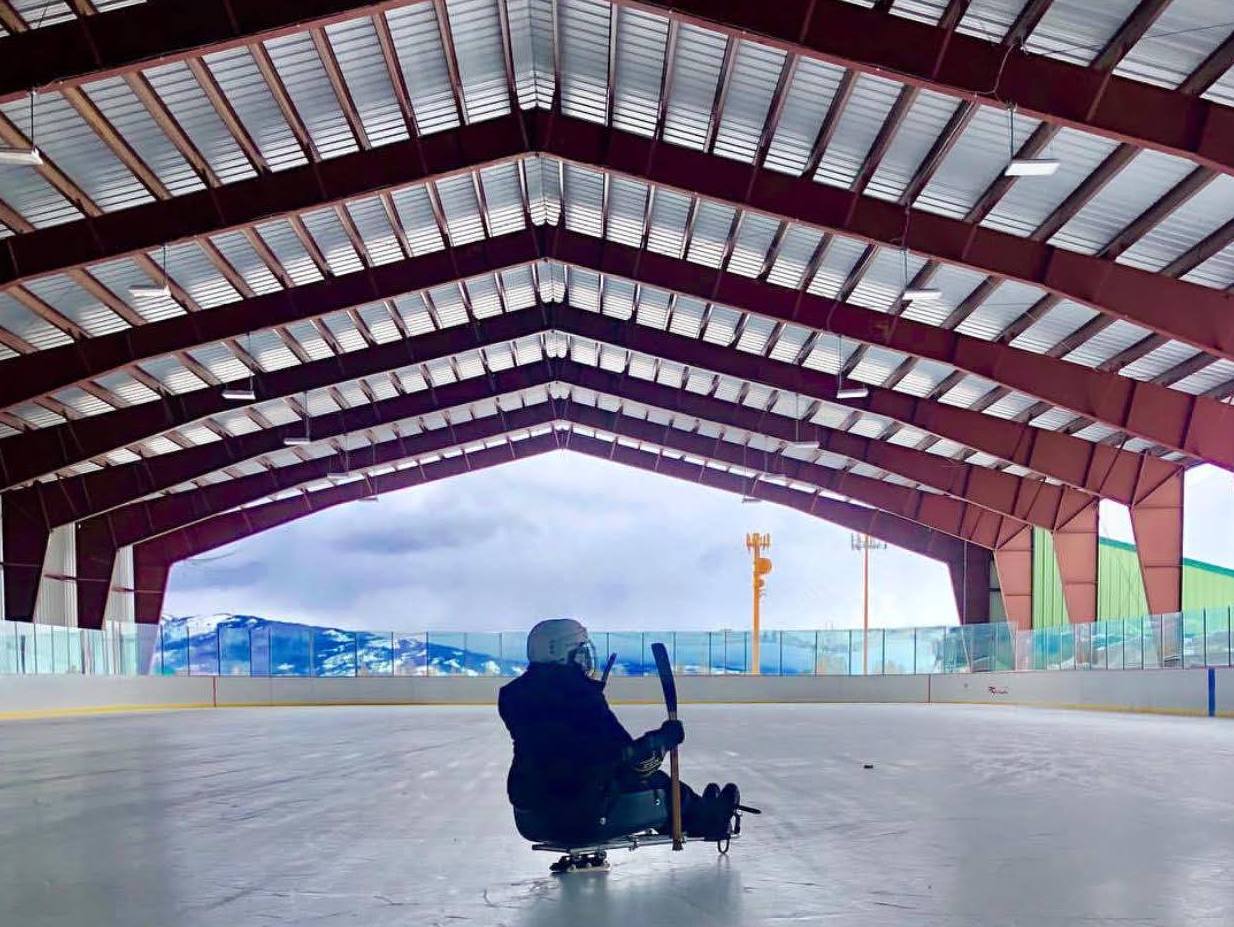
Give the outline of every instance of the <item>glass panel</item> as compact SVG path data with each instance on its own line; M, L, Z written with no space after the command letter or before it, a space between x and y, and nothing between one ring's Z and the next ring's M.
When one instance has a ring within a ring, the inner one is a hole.
M313 676L326 677L347 677L356 675L356 636L351 632L329 628L314 628L311 639Z
M500 661L501 645L500 635L496 633L470 633L466 634L464 669L470 675L501 675Z
M189 659L189 675L218 675L218 638L217 627L213 626L194 629L190 624L188 637Z
M426 637L426 649L429 675L454 675L464 672L465 654L465 635L461 633L439 632L427 632Z
M724 651L722 672L740 674L748 672L750 664L750 632L740 631L724 631Z
M250 630L245 627L219 626L220 675L250 675L251 649Z
M188 675L188 635L187 628L182 624L162 624L161 629L161 651L162 671L164 675Z
M914 672L915 653L914 636L914 629L887 629L884 633L884 648L883 671L888 674L910 674Z
M642 655L644 675L658 675L658 669L656 665L654 655L651 648L654 643L663 643L668 653L671 666L675 660L675 645L673 632L659 630L643 632L643 648Z
M309 676L312 667L310 646L311 642L309 629L285 625L271 625L269 640L269 666L271 675L280 676Z
M608 632L607 648L618 655L612 671L612 675L643 675L643 635L638 632Z
M394 642L395 652L395 675L421 676L427 674L427 635L423 634L397 635Z
M1197 667L1206 665L1205 644L1205 611L1201 610L1188 610L1182 614L1182 641L1183 663L1184 667Z
M848 671L850 675L861 675L864 670L863 658L864 638L864 630L854 629L849 632L849 664Z
M936 674L944 671L945 640L945 628L922 628L917 630L916 637L915 671L920 674Z
M503 675L515 676L522 673L527 663L526 657L527 637L527 632L501 632L500 654ZM608 640L602 641L598 639L607 635L598 634L593 636L593 642L596 647L598 660L603 665L608 655L605 649Z
M776 631L759 631L759 646L758 673L765 675L779 675L781 671L781 651L780 634Z
M817 674L846 675L851 671L850 660L850 632L846 630L827 630L817 632L818 648L816 670Z
M388 676L393 674L393 638L391 633L367 632L355 632L356 650L356 674L362 676Z
M814 673L816 658L816 633L811 631L782 631L781 636L781 675L808 675Z
M714 674L725 674L726 647L725 640L727 632L721 631L708 632L708 657L709 673Z
M1231 617L1229 608L1207 608L1205 612L1206 663L1210 666L1231 666Z
M706 632L675 632L673 645L674 671L684 675L696 675L708 673L710 668L710 635Z
M271 676L271 630L269 624L250 629L250 676Z
M13 674L18 673L17 642L15 622L0 621L0 674Z
M54 673L54 644L53 627L45 625L34 625L34 672L39 673Z
M1169 613L1161 616L1157 619L1159 623L1159 649L1161 665L1165 667L1176 668L1183 665L1183 616L1179 613Z

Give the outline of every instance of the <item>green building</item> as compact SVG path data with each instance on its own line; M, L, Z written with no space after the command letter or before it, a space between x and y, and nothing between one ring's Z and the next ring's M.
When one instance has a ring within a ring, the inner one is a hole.
M1097 619L1101 620L1140 617L1148 612L1135 545L1102 537L1099 542ZM1052 538L1048 530L1034 529L1033 548L1033 628L1069 624ZM1183 558L1183 610L1234 605L1234 570L1189 558Z

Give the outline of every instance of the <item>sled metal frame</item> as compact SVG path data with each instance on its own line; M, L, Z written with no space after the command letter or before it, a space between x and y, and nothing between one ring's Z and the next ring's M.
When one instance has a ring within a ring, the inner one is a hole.
M557 853L572 857L583 857L593 854L625 849L631 852L641 847L670 845L674 842L671 835L648 832L644 832L615 838L608 841L599 842L578 846L571 846L561 843L544 842L532 844L532 850ZM716 841L701 837L684 837L683 842L700 842L717 843ZM724 845L724 853L727 849L727 842L737 838L738 834L732 834L716 845Z

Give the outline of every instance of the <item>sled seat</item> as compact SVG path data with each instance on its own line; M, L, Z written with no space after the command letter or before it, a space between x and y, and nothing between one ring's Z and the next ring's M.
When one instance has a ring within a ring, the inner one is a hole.
M669 800L666 790L654 789L643 791L616 794L607 804L604 814L590 827L581 824L571 828L572 833L560 834L551 823L529 809L514 808L514 817L517 830L525 839L534 842L550 842L554 844L588 842L602 842L654 829L663 825L667 820Z

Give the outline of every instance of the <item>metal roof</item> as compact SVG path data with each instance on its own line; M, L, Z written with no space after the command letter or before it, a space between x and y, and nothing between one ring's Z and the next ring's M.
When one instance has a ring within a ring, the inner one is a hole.
M947 229L992 230L1053 262L1047 248L1194 284L1196 294L1234 287L1234 172L1074 120L1053 122L1007 107L997 91L977 94L870 68L648 4L586 0L410 0L352 12L70 81L0 103L0 134L9 145L36 144L42 166L0 165L0 220L13 243L57 227L121 229L126 217L183 207L187 224L132 228L132 246L104 241L101 259L44 257L34 273L17 259L0 298L0 380L8 363L161 324L224 331L210 319L285 293L304 311L292 319L188 340L14 401L0 412L0 449L33 434L336 360L406 343L407 363L335 381L201 416L38 473L43 481L117 467L391 399L567 358L578 364L1004 472L1057 482L1057 477L895 417L761 381L764 365L841 376L885 392L1190 464L1199 456L1058 403L1006 368L881 338L861 338L778 307L813 300L875 313L882 332L917 324L1009 354L1107 374L1106 383L1147 382L1229 405L1234 383L1228 332L1201 346L1187 335L1107 311L1100 298L1067 297L1031 261L995 271L983 255L909 246L914 222L948 221ZM1061 61L1223 105L1234 102L1234 18L1218 0L1152 2L878 0L854 5L1007 50ZM352 450L551 397L604 408L767 453L804 456L767 436L566 383L542 385L237 461L159 491L175 492ZM419 361L416 340L557 304L757 361L748 377L548 327L539 332ZM671 164L681 151L704 152L719 176L800 185L800 215L739 187L697 193L689 173L647 171L629 154L632 137ZM9 34L48 27L131 4L4 2L0 16ZM604 140L588 158L536 149L534 140L560 126ZM814 202L882 215L883 236L809 218ZM938 492L892 471L819 449L809 459L885 482ZM457 269L431 285L392 290L377 281L430 260ZM1058 159L1059 170L1047 177L1003 177L1011 155ZM393 180L379 154L391 145L422 166L416 182ZM495 157L476 138L495 119L523 128ZM534 230L542 252L502 266L496 248ZM258 205L244 222L209 204L233 188ZM382 163L336 198L334 167ZM718 296L723 278L743 279L753 296L737 305ZM674 286L655 270L665 258L684 268ZM938 290L937 300L905 300L908 286ZM314 287L356 296L333 304ZM557 254L560 241L591 258ZM166 295L131 292L167 283Z

